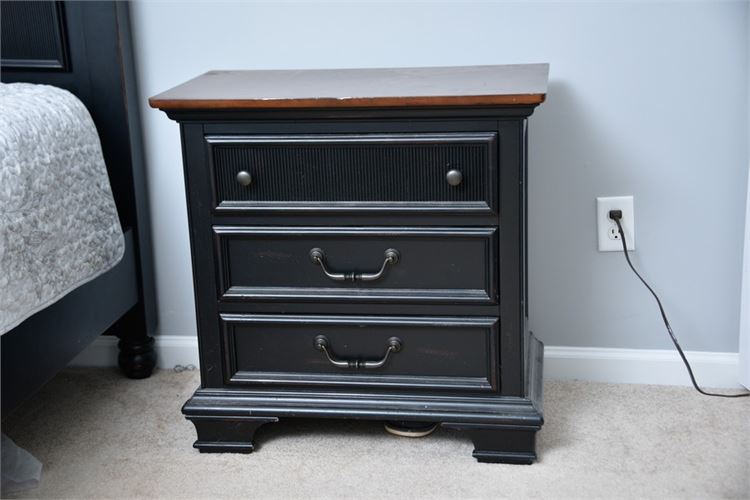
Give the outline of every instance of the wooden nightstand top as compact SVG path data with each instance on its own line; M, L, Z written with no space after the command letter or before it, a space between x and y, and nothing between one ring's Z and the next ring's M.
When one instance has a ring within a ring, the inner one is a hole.
M210 71L149 99L150 106L164 110L193 110L230 109L239 110L284 108L288 109L357 108L382 108L412 106L426 107L535 105L544 102L547 89L548 64L525 64L518 65L405 68L297 70L264 70Z

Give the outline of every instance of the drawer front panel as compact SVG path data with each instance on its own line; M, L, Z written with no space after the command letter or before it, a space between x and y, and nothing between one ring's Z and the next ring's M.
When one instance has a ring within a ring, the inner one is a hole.
M483 214L496 212L494 172L496 163L497 132L468 132L464 133L293 135L267 136L206 136L214 180L215 205L217 212L238 211L327 211L394 211L460 212ZM460 175L453 173L449 183L448 172L457 171Z
M289 227L234 227L220 226L214 228L219 270L217 283L219 298L225 300L336 300L382 302L454 302L496 304L496 228L333 228Z
M396 388L458 389L488 391L497 389L498 318L334 316L238 315L222 314L221 321L227 362L226 381L231 384L362 386ZM396 341L399 349L387 353L388 349ZM319 347L320 341L326 345L325 351ZM333 363L347 365L340 368Z

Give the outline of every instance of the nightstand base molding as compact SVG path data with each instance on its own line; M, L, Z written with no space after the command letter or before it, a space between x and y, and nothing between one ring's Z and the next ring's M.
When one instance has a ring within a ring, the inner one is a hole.
M434 394L380 394L369 392L332 393L325 391L298 391L214 389L198 389L193 396L183 407L185 417L193 422L199 436L193 446L203 452L251 453L254 449L253 438L259 426L286 418L337 418L384 421L435 422L444 427L466 433L474 443L473 456L481 462L529 464L536 460L535 435L543 423L541 408L542 394L542 344L529 334L528 364L529 397L521 397L497 395L461 396Z

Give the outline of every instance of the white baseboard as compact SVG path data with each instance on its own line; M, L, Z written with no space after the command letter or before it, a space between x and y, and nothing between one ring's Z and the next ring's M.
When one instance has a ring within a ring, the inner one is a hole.
M678 353L673 350L623 349L609 348L572 347L549 346L545 348L544 374L546 378L562 380L583 380L600 382L691 386L690 378ZM741 387L739 383L739 353L689 351L685 353L698 382L702 387L729 388Z
M198 344L196 336L159 335L155 337L155 348L157 355L158 368L170 369L178 365L199 365ZM101 336L71 362L69 366L100 367L106 367L117 366L117 339L113 337Z
M690 380L678 354L671 350L652 350L545 346L544 378L562 380L582 380L600 382L669 385L690 385ZM733 353L689 351L686 355L700 384L706 387L739 388L739 354ZM177 365L199 364L197 336L184 336L162 335L154 338L159 367L169 369ZM71 366L93 366L100 367L117 366L117 340L111 337L101 337L71 362Z

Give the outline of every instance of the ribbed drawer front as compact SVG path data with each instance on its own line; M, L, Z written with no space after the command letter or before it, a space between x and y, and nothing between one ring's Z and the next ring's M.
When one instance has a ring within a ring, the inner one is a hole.
M470 132L464 133L293 135L267 136L206 136L215 183L215 205L218 211L289 210L376 210L494 213L496 205L493 174L496 161L497 132ZM242 183L237 180L240 173L251 182ZM448 181L448 173L453 172L452 183Z
M496 228L462 228L314 227L216 226L214 230L219 269L218 296L224 300L297 300L314 301L325 300L367 302L403 302L496 303Z
M298 385L375 386L394 388L424 387L438 389L494 390L497 386L497 367L496 360L498 319L489 317L457 317L265 315L221 314L221 323L228 363L225 375L229 383ZM389 346L398 346L389 353Z

